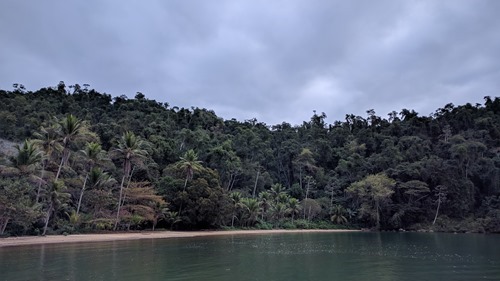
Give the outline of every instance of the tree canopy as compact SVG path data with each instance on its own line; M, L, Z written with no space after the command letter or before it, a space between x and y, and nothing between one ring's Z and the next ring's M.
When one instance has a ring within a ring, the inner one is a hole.
M132 99L122 96L115 97L76 85L59 85L34 91L16 88L12 91L0 90L0 138L17 143L14 149L0 151L0 235L13 235L155 228L195 229L228 227L291 228L326 227L363 227L381 229L429 229L440 231L500 232L500 98L485 97L484 104L446 105L429 116L422 116L409 108L391 112L385 118L368 109L367 116L346 115L345 119L329 124L325 122L326 114L313 112L312 118L295 127L287 123L268 125L255 119L242 121L222 119L209 109L172 107L168 104L147 99L145 94L139 93Z

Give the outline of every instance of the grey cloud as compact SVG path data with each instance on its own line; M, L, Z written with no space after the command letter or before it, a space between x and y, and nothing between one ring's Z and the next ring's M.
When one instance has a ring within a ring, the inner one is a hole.
M298 124L309 119L313 110L326 113L332 123L350 113L365 116L365 110L373 108L381 117L393 110L414 109L424 116L447 103L481 102L484 95L495 95L500 83L499 55L500 39L500 20L495 14L500 8L498 1L258 1L149 1L145 3L133 1L96 1L74 2L58 0L40 1L19 1L7 0L0 3L0 39L2 43L0 55L0 87L9 89L12 83L21 82L32 90L62 81L68 83L88 83L97 90L116 95L127 94L130 98L139 90L149 98L183 107L203 107L214 110L224 118L250 119L254 117L269 124L285 122Z

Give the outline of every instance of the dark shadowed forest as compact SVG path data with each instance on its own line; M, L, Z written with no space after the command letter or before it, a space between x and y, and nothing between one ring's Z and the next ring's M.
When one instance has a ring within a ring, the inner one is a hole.
M299 126L286 123L270 125L254 120L224 120L208 109L194 107L182 108L148 99L140 92L132 100L124 96L115 97L77 84L68 86L61 81L58 86L28 92L21 84L15 84L12 91L0 90L0 138L16 143L15 148L0 151L0 236L155 229L280 228L369 228L383 230L422 230L464 232L500 232L500 97L484 97L484 104L444 105L429 116L423 116L410 109L401 109L382 116L369 109L364 116L346 115L344 120L326 123L326 113L315 113Z

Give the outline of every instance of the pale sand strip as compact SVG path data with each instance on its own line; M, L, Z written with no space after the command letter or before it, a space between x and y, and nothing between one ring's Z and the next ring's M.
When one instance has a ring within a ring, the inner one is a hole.
M166 231L123 233L97 234L79 234L63 236L64 235L44 236L32 236L18 237L0 238L0 247L31 245L44 244L69 243L86 242L94 242L117 241L129 240L148 239L177 238L206 236L237 235L268 234L293 233L300 233L323 232L327 233L342 232L354 232L360 230L317 230L245 230L223 231L194 231L190 232L170 231Z

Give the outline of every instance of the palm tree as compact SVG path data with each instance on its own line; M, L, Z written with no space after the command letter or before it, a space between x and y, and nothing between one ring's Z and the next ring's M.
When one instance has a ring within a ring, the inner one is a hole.
M31 140L26 140L20 145L14 145L17 152L15 156L9 157L10 161L10 165L0 165L0 179L4 176L12 177L11 182L3 180L0 184L0 235L4 234L6 228L10 221L14 219L22 220L28 218L19 218L29 213L34 215L38 207L38 204L32 204L30 195L32 188L30 183L39 179L33 175L40 162L42 153L37 148ZM24 181L25 177L29 180Z
M182 222L182 220L178 213L179 212L169 211L165 214L166 219L170 224L170 229L172 230L175 224L181 222Z
M335 223L336 224L344 224L348 222L347 218L344 216L346 212L344 208L341 205L337 204L332 207L332 212L331 221Z
M243 206L244 206L247 213L247 222L249 225L253 225L257 219L257 218L259 214L259 204L257 200L258 199L250 198L243 198L242 201Z
M116 230L118 223L120 214L120 210L122 205L124 185L126 180L131 178L133 169L132 168L133 162L138 161L146 157L147 157L148 153L146 149L147 143L139 138L132 132L126 131L122 136L118 143L118 147L112 153L116 155L123 161L123 174L120 186L120 190L118 203L117 210L117 215L115 223L114 230Z
M241 202L242 196L240 192L233 192L231 193L230 194L230 198L232 202L233 211L231 223L231 227L234 227L234 220L237 216L237 213L240 208L244 206L243 205Z
M84 182L80 194L76 215L78 217L79 212L82 198L84 193L89 175L94 171L94 173L94 177L98 174L102 176L103 172L99 170L93 171L94 167L97 162L104 159L104 152L100 144L93 142L89 142L91 143L87 143L85 149L81 152L86 156L87 160L88 170L85 176Z
M155 231L156 226L159 221L163 219L163 220L167 219L167 216L170 211L168 207L168 203L164 202L155 202L154 207L153 223L152 227L152 231Z
M269 192L265 191L260 193L259 194L259 205L261 209L262 220L264 220L264 215L268 213L269 209L271 208L272 198L271 194Z
M290 198L288 202L288 207L287 212L291 214L292 216L292 223L294 222L294 218L296 214L299 214L300 210L300 203L298 199L294 198Z
M273 198L274 198L276 202L279 195L280 194L284 192L284 189L282 185L280 184L274 184L271 188L271 193Z
M346 213L348 221L351 221L356 218L357 214L357 211L350 208L347 208L346 211Z
M108 186L116 182L108 173L104 172L99 168L97 167L93 167L89 172L86 177L85 182L86 184L88 181L88 188L91 189L96 189ZM86 190L86 186L85 183L81 191L77 207L76 216L78 217L84 192Z
M85 147L85 149L81 151L84 156L86 157L87 163L90 169L95 165L106 159L105 151L103 150L101 145L99 143L93 142L88 142Z
M279 193L276 199L276 202L279 203L288 204L290 199L290 196L287 194L283 192Z
M184 185L184 189L185 191L188 181L192 179L195 172L199 171L204 167L201 165L201 161L198 161L198 157L194 150L190 149L185 153L183 157L180 157L181 160L176 163L175 166L183 171L186 175L186 177Z
M37 204L39 201L42 185L44 181L45 173L47 166L52 158L54 157L55 151L62 150L62 146L58 142L59 135L58 134L58 128L54 125L47 127L41 127L39 132L34 133L35 138L34 141L43 152L42 165L40 180L37 190L36 199Z
M17 155L10 159L14 167L23 175L27 175L32 174L40 162L42 158L42 152L38 150L34 142L30 140L25 140L22 145L14 145L17 151Z
M55 181L50 185L50 189L48 195L47 202L48 206L47 207L46 214L45 223L42 235L45 235L47 230L50 219L53 213L61 208L66 207L66 202L70 199L70 194L65 192L64 191L66 187L64 185L61 181Z
M70 114L60 122L60 135L62 139L61 144L63 149L61 159L57 173L55 179L56 182L60 176L61 170L63 165L67 163L70 155L70 146L74 140L80 137L80 133L83 125L82 121L76 117L74 115Z
M279 225L282 220L286 214L287 208L286 204L282 203L278 203L272 206L272 212Z
M35 138L34 141L43 152L48 159L43 160L50 160L54 155L55 151L63 150L59 142L58 143L59 135L59 130L56 125L52 125L47 127L41 127L39 132L36 132L33 134Z
M33 141L29 140L25 140L21 145L16 145L14 146L17 151L16 155L9 157L11 164L9 165L0 165L0 175L3 175L11 177L24 177L28 179L31 183L37 182L41 183L41 179L35 176L34 174L37 168L39 168L42 157L42 152L38 150Z

